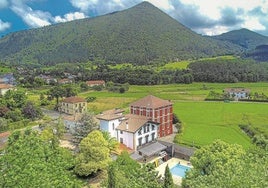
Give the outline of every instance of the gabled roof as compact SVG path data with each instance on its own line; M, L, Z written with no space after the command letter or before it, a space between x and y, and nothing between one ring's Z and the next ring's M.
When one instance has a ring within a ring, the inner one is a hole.
M13 85L7 84L0 84L0 89L6 89L13 88Z
M87 101L83 98L74 96L73 97L69 97L62 100L62 102L69 103L74 103L85 102Z
M119 125L116 129L119 130L134 133L137 131L144 125L148 122L152 122L153 121L149 121L146 116L142 116L130 114L127 114L125 118ZM160 123L154 122L153 123L158 125Z
M111 109L113 110L108 110L103 112L95 117L97 118L97 119L109 121L111 120L120 119L124 117L124 115L122 113L125 111L121 109Z
M173 105L172 104L170 101L161 99L152 95L149 95L145 97L134 102L129 105L132 106L151 108L153 109L165 106Z
M104 84L105 84L105 81L103 80L89 80L91 81L87 81L86 84L90 85L95 84L101 84L99 85Z
M250 89L246 88L225 88L224 90L225 92L229 92L230 94L230 92L235 93L250 93Z

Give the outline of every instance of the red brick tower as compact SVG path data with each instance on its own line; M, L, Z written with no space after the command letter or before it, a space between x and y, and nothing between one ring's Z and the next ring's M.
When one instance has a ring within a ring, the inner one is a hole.
M159 137L163 137L169 135L173 133L173 128L172 124L173 116L173 107L171 102L170 101L161 99L151 95L149 95L137 101L130 104L130 113L138 115L145 116L150 120L160 123L158 131L158 135Z

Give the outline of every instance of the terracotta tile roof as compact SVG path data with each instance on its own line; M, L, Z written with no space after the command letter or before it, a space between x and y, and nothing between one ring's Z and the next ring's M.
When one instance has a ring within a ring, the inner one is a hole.
M120 119L124 117L124 115L122 113L125 111L121 109L119 109L115 108L117 109L108 110L103 112L98 115L96 115L96 118L102 120L107 120L107 121L116 119Z
M246 88L225 88L224 90L225 92L240 93L250 93L250 89Z
M129 113L116 129L123 131L125 131L129 132L134 133L139 130L142 126L148 122L150 122L147 118L146 116L142 116L130 114ZM155 122L154 122L156 124L160 124Z
M145 97L134 102L129 105L132 106L133 106L149 108L155 109L160 107L172 105L172 103L170 101L161 99L156 97L152 95L149 95Z
M100 114L96 116L97 119L102 120L111 121L109 120L121 119L125 116L124 115L118 114Z
M73 103L86 102L86 100L85 99L80 97L74 97L76 96L72 97L69 97L62 100L62 102L69 103Z
M9 84L0 84L0 89L6 89L13 88L13 86Z
M105 81L103 80L89 80L91 81L87 81L86 84L89 85L101 85L105 84Z

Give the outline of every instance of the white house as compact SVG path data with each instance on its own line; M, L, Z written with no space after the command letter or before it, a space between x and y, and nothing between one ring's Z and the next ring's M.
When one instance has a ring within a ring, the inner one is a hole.
M117 139L119 142L136 151L138 149L143 146L156 140L158 135L157 133L158 129L159 123L148 120L147 117L130 114L129 113L120 123L116 128L117 132Z
M243 99L248 98L250 93L250 89L242 88L227 88L223 91L228 94L229 94L230 97L238 99Z
M111 110L105 111L95 117L100 120L100 128L102 131L106 131L110 133L111 136L116 138L117 140L117 133L116 129L117 127L124 118L123 111L124 113L124 111L120 109L115 109Z

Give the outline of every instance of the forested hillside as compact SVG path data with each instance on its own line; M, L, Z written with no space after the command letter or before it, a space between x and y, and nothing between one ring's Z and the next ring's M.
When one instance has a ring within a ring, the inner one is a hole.
M172 18L146 1L129 9L94 18L90 18L48 26L42 28L29 30L13 33L0 39L0 61L16 64L28 63L35 64L50 65L60 63L71 63L91 61L100 63L103 62L112 64L119 63L148 64L152 62L162 62L187 59L194 59L202 57L208 57L226 54L232 54L236 52L240 52L241 49L232 43L221 41L199 35L182 25Z
M240 46L246 50L252 50L256 48L257 46L261 45L268 44L268 37L264 36L254 32L247 29L239 29L241 30L236 30L225 33L222 34L217 36L213 36L212 38L218 39L222 41L228 41L232 43Z
M258 46L253 50L247 53L246 54L245 56L256 60L259 61L268 61L268 45L262 45Z

